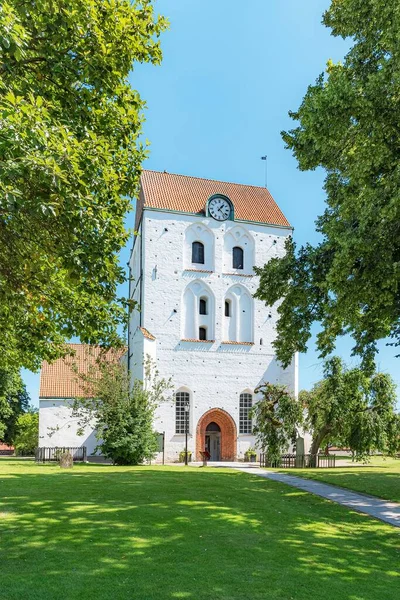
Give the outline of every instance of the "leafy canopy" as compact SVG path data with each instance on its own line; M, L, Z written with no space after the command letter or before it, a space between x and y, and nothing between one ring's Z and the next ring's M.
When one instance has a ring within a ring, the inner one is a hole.
M26 390L26 387L19 373L15 371L0 369L0 440L10 445L14 444L17 426L17 422L20 415L29 410L30 397Z
M117 327L125 322L127 301L117 298L117 285L124 281L124 273L118 262L118 253L128 239L123 220L131 207L129 197L135 194L145 150L139 141L145 103L127 81L134 62L160 63L162 57L157 37L166 27L165 18L155 18L151 0L29 0L5 0L0 8L0 318L2 366L38 368L43 359L53 359L62 354L64 340L78 335L83 343L119 344Z
M398 416L396 412L396 387L389 374L375 372L369 377L362 368L348 369L339 357L333 357L324 363L324 379L314 385L310 391L300 391L299 400L305 411L305 426L312 434L311 454L316 454L322 446L332 443L350 449L357 460L364 460L372 453L377 451L393 455L398 450L400 429Z
M363 357L364 365L371 368L378 340L391 335L394 345L400 345L400 48L400 3L383 0L333 0L323 19L324 24L332 29L332 35L353 38L354 44L342 63L328 62L326 70L308 90L299 109L289 114L298 124L295 128L282 134L288 148L292 149L301 170L312 170L321 167L326 171L325 187L327 207L324 213L317 221L317 229L322 235L322 242L314 247L308 244L297 250L294 242L289 239L286 246L287 254L283 259L274 259L257 271L261 279L257 297L271 305L284 297L279 307L278 338L275 345L278 357L284 365L288 365L295 351L306 351L312 322L319 321L323 327L316 343L323 357L334 351L336 337L350 333L355 341L353 352Z
M253 431L262 450L266 453L268 461L273 463L279 460L282 453L288 449L290 442L295 440L297 435L296 432L301 425L303 418L301 405L285 386L281 385L273 384L267 382L259 386L255 391L256 394L261 392L262 398L253 406L252 413L255 421L255 425Z
M15 450L18 455L25 454L33 454L38 445L39 433L39 413L36 411L30 411L19 416L17 421L16 432L14 440L14 444Z
M150 360L146 362L146 377L145 382L136 379L131 387L130 378L125 364L100 358L94 366L89 367L88 373L79 375L84 396L73 401L73 415L79 419L80 430L88 424L95 427L98 444L97 448L105 456L113 460L113 464L128 465L137 465L153 458L158 446L157 434L153 429L154 413L170 386L170 382L159 377Z
M366 460L371 453L378 452L393 455L400 450L400 415L396 413L396 387L390 375L375 372L369 377L361 367L348 369L339 357L333 357L324 363L324 379L319 382L309 391L301 390L298 401L284 386L269 383L263 384L254 392L261 392L262 398L253 408L255 423L254 431L262 449L271 463L279 462L281 454L287 450L290 442L295 442L298 432L311 431L312 439L310 454L315 456L323 446L333 443L351 450L356 460Z

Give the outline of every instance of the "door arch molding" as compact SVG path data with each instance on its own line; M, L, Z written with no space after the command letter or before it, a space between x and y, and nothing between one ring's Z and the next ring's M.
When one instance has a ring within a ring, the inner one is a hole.
M213 422L217 424L221 431L221 441L220 452L221 456L220 460L225 461L234 461L236 458L237 436L237 430L235 422L228 412L219 408L215 408L204 413L198 422L196 430L196 460L202 460L200 452L204 450L205 438L206 430L207 426Z

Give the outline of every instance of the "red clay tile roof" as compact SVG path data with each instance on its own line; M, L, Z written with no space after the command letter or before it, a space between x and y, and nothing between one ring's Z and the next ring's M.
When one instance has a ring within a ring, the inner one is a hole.
M14 451L14 447L0 441L0 451Z
M155 208L197 214L204 214L206 204L208 199L215 194L221 194L226 196L233 202L235 220L251 221L281 226L290 227L289 223L266 188L262 187L225 182L155 171L143 170L141 177L141 185L136 212L136 229L138 228L144 207Z
M230 273L222 273L222 275L227 276L233 276L244 277L251 278L254 276L251 274L245 274L232 272Z
M139 328L142 333L147 339L154 340L156 339L154 335L150 333L147 329L143 327L139 327Z
M195 339L191 339L187 338L189 339L181 339L181 342L187 342L204 343L213 343L216 341L214 340L205 340Z
M221 344L228 345L247 345L251 346L255 344L252 342L248 342L230 341L222 341Z
M210 274L214 272L210 270L198 269L191 269L187 268L189 269L185 269L185 271L190 272L196 272Z
M74 366L76 366L78 372L84 374L88 373L90 366L95 366L97 358L105 351L97 346L93 346L82 344L67 344L76 355L71 355L58 359L51 364L43 360L40 378L40 383L39 398L72 398L85 395L82 389L76 372ZM107 351L105 354L106 359L112 361L118 361L126 351L126 347L120 349Z

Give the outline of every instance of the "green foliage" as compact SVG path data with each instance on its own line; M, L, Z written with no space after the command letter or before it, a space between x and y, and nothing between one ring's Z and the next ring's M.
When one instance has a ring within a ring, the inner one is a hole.
M257 452L255 448L254 447L250 447L246 450L245 455L246 456L257 456Z
M300 426L303 418L301 405L296 400L294 396L289 392L285 386L268 383L264 383L255 390L255 393L261 393L263 397L255 405L251 411L255 420L254 432L261 449L266 453L268 461L273 462L278 460L283 452L287 450L290 442L296 434L296 428Z
M14 438L14 446L17 454L33 454L38 445L39 429L39 416L38 412L31 411L20 415L18 418L16 430L16 434Z
M118 253L129 238L123 221L131 206L129 198L136 193L141 164L146 152L139 140L145 103L127 81L134 62L160 63L162 57L157 37L166 27L165 19L154 16L151 0L29 0L4 0L0 10L0 317L2 366L38 368L43 359L53 359L62 354L64 340L78 335L83 343L119 344L117 327L126 320L126 306L132 307L129 301L117 298L117 285L124 281L124 272L118 261Z
M321 167L326 171L325 185L327 208L316 224L323 240L315 247L307 245L297 250L291 239L287 243L286 258L272 260L258 272L261 278L257 297L271 304L284 297L279 307L278 338L276 342L277 355L284 365L288 365L295 351L306 351L312 322L317 321L323 326L317 342L321 355L326 356L334 350L336 337L350 333L355 341L353 352L363 357L363 366L372 370L377 340L391 336L395 345L400 345L400 167L400 45L400 13L398 3L381 0L333 0L323 19L324 24L332 29L332 35L353 38L354 44L342 63L328 62L326 70L308 90L299 109L289 115L299 124L282 137L297 159L301 170L311 170Z
M137 465L153 458L158 448L158 435L153 429L154 410L164 398L164 394L170 388L170 382L159 378L158 374L153 368L151 362L147 361L145 382L135 380L131 388L129 375L125 365L119 362L111 363L107 360L99 360L96 366L89 369L88 374L80 376L85 393L88 397L75 399L73 407L74 416L78 416L81 428L90 423L95 426L99 442L97 447L103 455L113 460L114 464L125 465Z
M179 453L179 462L185 462L185 457L186 453L185 450L184 450ZM188 450L187 454L188 458L188 462L190 462L192 458L192 452Z
M316 384L310 391L301 391L298 398L305 410L307 428L312 432L313 438L310 452L315 455L321 446L333 442L338 445L349 448L357 460L365 460L374 450L393 455L399 448L399 416L395 413L396 399L396 386L389 375L375 372L372 376L367 376L362 368L347 369L339 357L333 357L324 364L324 379Z
M9 445L13 445L16 432L16 428L18 419L21 414L28 410L30 399L25 386L18 371L14 370L6 370L2 369L0 372L0 439Z

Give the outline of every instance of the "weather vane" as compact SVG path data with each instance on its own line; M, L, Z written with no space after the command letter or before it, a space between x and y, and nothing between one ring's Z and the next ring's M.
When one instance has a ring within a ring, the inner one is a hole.
M260 159L265 161L265 186L267 189L267 155L260 157L262 158Z

